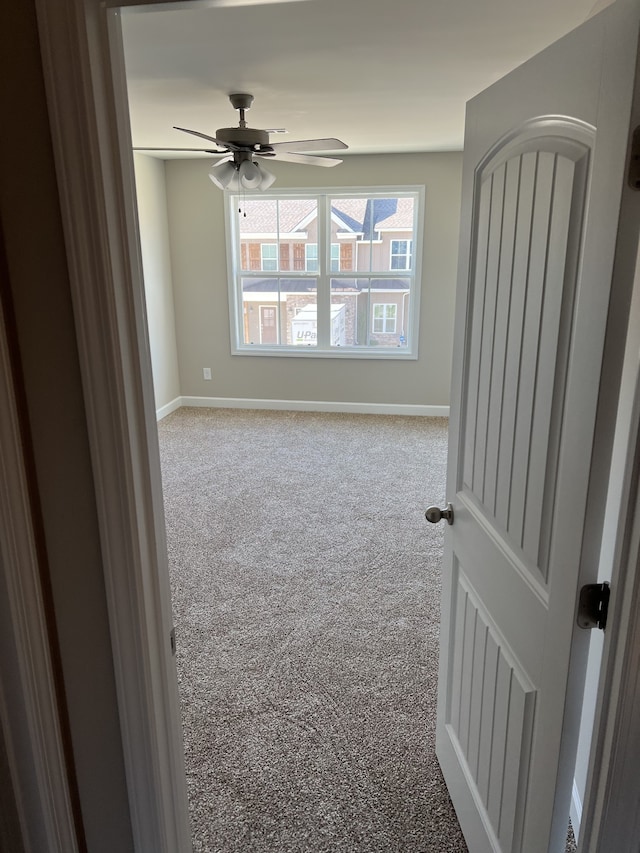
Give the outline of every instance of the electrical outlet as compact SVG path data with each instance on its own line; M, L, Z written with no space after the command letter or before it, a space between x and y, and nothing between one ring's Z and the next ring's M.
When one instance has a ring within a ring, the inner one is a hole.
M206 380L211 380L212 376L211 372L211 368L207 367L203 368L203 378Z

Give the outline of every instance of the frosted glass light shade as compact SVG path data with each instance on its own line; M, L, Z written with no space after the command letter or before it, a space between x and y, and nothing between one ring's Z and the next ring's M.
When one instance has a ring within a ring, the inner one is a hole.
M221 189L229 188L234 189L230 185L233 179L237 174L234 164L230 161L226 161L215 167L209 175L210 180Z
M240 183L243 188L250 189L254 189L260 186L262 181L262 176L260 167L254 162L247 159L240 163L239 172Z
M260 165L260 169L262 178L260 186L260 190L263 191L267 189L274 183L275 179L275 175L266 169L264 165Z

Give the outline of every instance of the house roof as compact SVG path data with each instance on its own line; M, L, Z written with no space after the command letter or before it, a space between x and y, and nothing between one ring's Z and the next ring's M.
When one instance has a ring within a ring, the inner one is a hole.
M342 198L332 199L331 213L340 220L344 227L338 227L338 233L350 232L363 233L368 237L377 231L393 228L410 230L413 226L413 197L401 197L399 198ZM306 230L308 217L317 207L314 199L245 199L242 204L242 214L239 218L240 234L247 236L254 234L275 234L277 225L281 233L293 233L298 230ZM279 213L276 207L279 202Z
M366 199L340 199L339 203L333 203L331 209L332 215L338 219L345 227L338 226L338 233L350 232L359 234L362 230L362 222L366 205Z
M278 224L280 233L291 233L298 229L300 224L317 207L314 199L279 199L279 212L277 208L278 202L274 199L253 199L247 198L242 201L242 214L239 218L241 234L264 233L271 233L275 234Z
M389 211L388 215L383 218L378 219L376 225L376 230L396 229L410 229L413 227L414 207L414 198L410 197L401 197L397 199L396 209L393 211Z
M296 278L279 278L281 292L316 293L316 279L311 277L300 277ZM244 279L243 284L243 292L258 292L271 293L276 292L278 279L274 277L260 279ZM407 290L409 287L407 279L399 278L371 278L371 290L382 291ZM357 293L366 291L369 279L364 278L343 278L334 280L341 283L341 288L333 288L334 292L337 290Z
M373 198L367 200L365 212L361 229L364 233L365 238L371 239L378 230L381 223L390 216L396 213L398 204L398 198Z

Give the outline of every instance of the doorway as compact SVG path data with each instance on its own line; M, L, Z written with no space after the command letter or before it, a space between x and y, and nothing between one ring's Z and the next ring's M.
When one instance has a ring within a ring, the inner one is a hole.
M159 649L162 645L160 642L158 645ZM126 582L124 586L123 588L126 588ZM147 394L148 392L148 387L146 390ZM161 849L159 846L158 849ZM161 636L161 635L162 634L158 635Z

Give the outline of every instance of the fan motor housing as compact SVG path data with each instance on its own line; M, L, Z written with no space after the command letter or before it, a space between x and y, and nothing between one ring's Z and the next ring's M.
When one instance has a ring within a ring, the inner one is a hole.
M237 127L232 128L221 128L216 131L216 139L224 143L230 143L234 145L251 148L265 146L269 145L269 136L268 132L260 129Z

